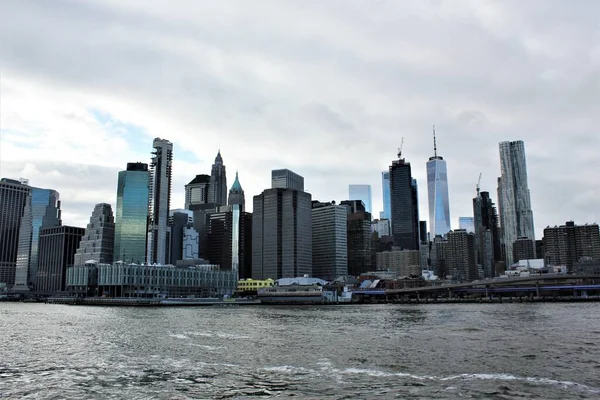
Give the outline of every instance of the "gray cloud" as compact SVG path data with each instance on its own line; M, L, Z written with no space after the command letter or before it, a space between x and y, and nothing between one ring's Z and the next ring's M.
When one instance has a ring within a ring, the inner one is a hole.
M593 1L560 2L556 1L425 1L403 2L331 1L257 1L250 5L242 1L205 2L61 1L1 2L0 85L19 91L21 86L30 85L23 95L36 97L37 90L53 91L88 108L98 108L148 130L147 147L106 155L112 165L89 159L88 171L75 165L30 157L26 143L17 144L7 133L16 124L37 129L30 140L51 126L53 119L36 115L38 110L14 107L8 94L2 100L2 176L20 174L28 163L37 167L40 187L54 185L61 191L65 213L74 221L85 221L95 202L115 202L117 170L133 155L148 158L152 136L167 137L175 143L175 159L179 148L193 152L200 162L175 165L174 202L182 202L183 185L198 173L209 173L219 141L231 180L237 167L248 199L269 185L271 168L288 167L304 175L307 186L318 200L345 199L349 183L371 183L376 211L382 208L380 173L391 163L402 136L405 140L404 152L419 180L421 219L427 219L425 163L432 152L431 124L437 125L439 153L448 161L451 208L454 227L459 216L472 215L472 198L479 173L483 172L482 187L496 197L496 178L499 173L498 141L522 139L526 142L529 175L537 237L545 226L575 219L578 223L600 221L597 200L600 190L594 171L600 160L598 127L600 123L600 4ZM79 184L98 196L96 200L74 196ZM21 152L18 160L3 151L8 145ZM80 132L86 139L94 134L92 130Z

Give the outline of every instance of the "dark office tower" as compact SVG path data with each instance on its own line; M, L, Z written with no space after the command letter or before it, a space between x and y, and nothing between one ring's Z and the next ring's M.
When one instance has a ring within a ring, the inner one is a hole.
M238 210L243 211L245 208L245 197L244 192L238 178L238 173L236 170L236 174L234 182L229 192L228 205L236 205L240 206Z
M115 223L114 260L140 264L146 262L147 247L149 180L148 164L143 163L128 163L126 171L120 171L118 177L117 197Z
M304 191L304 178L301 176L288 169L278 169L276 170L272 170L272 188L292 189L293 190Z
M16 180L2 178L0 181L0 284L3 283L10 287L14 285L17 256L19 241L19 231L24 208L31 189L28 185Z
M65 291L65 280L67 268L74 266L74 256L81 240L85 232L84 228L68 226L57 226L59 227L45 228L40 231L39 252L39 257L36 288L36 292L50 294Z
M93 260L99 263L112 263L113 259L115 228L114 219L112 209L110 205L105 203L98 203L95 207L86 228L74 258L74 266L82 266L88 261Z
M171 197L173 145L170 141L158 138L153 141L153 149L150 170L149 201L147 251L146 259L149 264L165 264L167 260L168 248L170 244L170 240L168 230L168 223Z
M252 279L279 279L285 277L297 277L312 273L312 247L311 194L297 190L279 188L265 189L263 193L253 198L252 244Z
M347 219L348 211L345 206L332 203L321 203L317 201L312 201L312 236L313 276L319 278L330 281L348 274L347 227Z
M552 227L547 227L544 231L543 245L546 256L546 264L556 266L566 266L569 272L573 272L573 266L584 258L588 258L594 261L600 261L600 239L599 226L595 224L575 225L573 221L568 221L565 225Z
M425 221L419 221L419 239L421 243L426 242L428 241L427 226L427 222Z
M373 242L371 228L371 214L363 210L356 212L352 212L347 215L347 229L348 271L349 275L357 276L364 272L372 271L374 267L372 253ZM345 201L340 204L344 205Z
M226 169L219 149L219 151L212 166L210 180L208 195L208 203L213 203L219 206L225 206L227 203L227 190Z
M345 200L340 202L340 205L347 207L348 211L349 214L363 212L361 213L366 213L366 209L365 204L361 201L363 200Z
M501 240L501 236L499 232L497 211L489 195L489 192L478 192L477 197L473 198L474 223L476 255L477 255L477 262L482 268L485 278L491 278L495 276L495 263L502 259Z
M448 264L449 272L456 281L466 282L478 279L478 274L475 256L475 237L473 233L468 233L464 230L459 229L449 232L447 236L449 249L448 258Z
M252 258L252 214L246 212L240 211L240 205L231 205L233 206L219 207L219 211L208 214L207 219L207 243L206 258L213 264L219 265L222 270L238 271L238 275L240 279L251 278Z
M534 242L528 238L524 237L522 238L518 238L513 244L513 259L515 263L522 260L530 260L535 258L535 251Z
M192 181L185 185L185 208L190 210L194 210L196 205L202 205L208 203L208 196L210 184L210 176L202 174L196 176Z
M186 235L193 226L193 212L190 210L175 209L170 211L169 223L170 231L170 247L169 245L170 253L168 259L169 264L176 265L177 261L185 259L184 254L184 248L186 248ZM198 246L193 242L189 244L193 253L193 248Z
M398 154L399 159L394 161L389 168L390 182L391 210L392 218L391 217L392 235L394 238L394 245L404 250L419 250L419 234L418 205L416 181L412 178L410 163L401 158L401 151Z
M39 245L40 229L62 225L59 196L58 192L48 189L32 188L28 196L21 221L15 276L15 282L14 289L17 291L28 291L34 288L37 278L37 272L39 257Z
M430 251L430 267L440 279L444 279L450 274L448 266L450 249L448 240L443 238L440 236L435 236L431 242Z

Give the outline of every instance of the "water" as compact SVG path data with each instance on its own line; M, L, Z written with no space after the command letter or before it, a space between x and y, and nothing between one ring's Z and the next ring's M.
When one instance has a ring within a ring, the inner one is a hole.
M0 303L0 398L61 399L65 398L136 399L242 399L257 396L284 398L335 399L353 398L378 399L406 398L451 399L459 398L490 399L532 398L555 399L600 398L600 305L596 303L431 305L412 306L384 305L279 307L254 306L223 308L109 308L36 304Z

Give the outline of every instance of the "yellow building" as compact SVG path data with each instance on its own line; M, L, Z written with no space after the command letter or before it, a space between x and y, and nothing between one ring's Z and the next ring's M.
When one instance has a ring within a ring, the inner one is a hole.
M269 278L265 280L255 280L248 278L250 279L243 279L238 281L237 288L237 292L257 291L260 289L274 285L274 280Z

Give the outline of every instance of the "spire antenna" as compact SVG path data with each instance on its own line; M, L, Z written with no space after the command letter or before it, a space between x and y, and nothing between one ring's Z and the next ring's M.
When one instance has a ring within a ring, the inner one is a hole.
M403 146L404 138L402 137L400 146L398 150L398 159L401 159L402 154L402 150Z
M437 151L436 138L435 129L435 125L433 125L433 135L434 151L434 156L437 157Z

